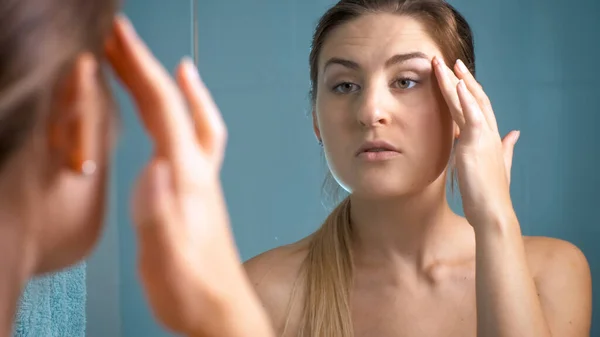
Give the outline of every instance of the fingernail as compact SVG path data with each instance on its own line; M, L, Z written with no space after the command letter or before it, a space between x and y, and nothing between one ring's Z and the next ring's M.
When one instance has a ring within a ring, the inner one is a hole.
M125 24L130 24L130 20L128 18L126 14L122 13L117 13L116 15L116 19L121 22Z
M458 86L461 90L465 90L466 88L466 86L463 79L460 79L458 82Z
M464 73L468 73L469 71L466 66L463 62L462 60L458 59L456 63L457 64L460 71L460 72Z
M185 69L186 71L188 76L195 79L200 80L200 77L199 72L195 64L191 58L186 56L185 58L184 56Z
M514 141L515 143L519 140L521 132L519 131L521 130L517 130L514 137Z
M446 74L446 66L444 61L442 57L440 57L436 56L438 70L442 76L445 76Z
M116 15L118 22L120 22L122 27L126 33L131 34L135 34L135 30L132 23L129 19L125 14L120 13Z

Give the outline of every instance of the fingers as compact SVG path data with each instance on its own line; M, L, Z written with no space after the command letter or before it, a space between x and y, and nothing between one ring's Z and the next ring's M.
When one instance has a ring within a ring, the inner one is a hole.
M514 148L520 136L520 131L515 131L513 130L506 135L502 141L502 145L505 168L508 180L509 184L510 182L512 165L514 150Z
M469 131L475 131L480 129L483 125L484 121L484 117L478 104L474 97L466 86L464 80L460 80L456 88L462 109L466 125L469 126Z
M454 67L455 72L458 78L464 80L466 85L469 90L473 95L478 103L485 117L488 124L492 129L496 131L498 130L497 123L489 98L484 91L483 88L477 81L472 74L467 68L465 64L459 59L456 63Z
M209 91L199 77L198 72L192 61L188 59L184 59L177 71L177 78L179 86L185 97L191 110L193 120L195 125L196 137L206 152L218 161L220 161L223 154L227 136L226 128L221 115Z
M176 85L167 72L155 58L135 32L128 20L123 17L115 19L113 36L108 40L106 47L107 58L118 76L132 95L137 105L142 120L153 138L159 155L163 155L177 163L183 162L191 144L195 144L193 129L182 97Z
M439 87L452 115L453 119L462 131L465 125L465 118L461 109L460 101L456 93L456 85L458 81L450 69L446 65L442 58L436 56L433 60L434 68Z

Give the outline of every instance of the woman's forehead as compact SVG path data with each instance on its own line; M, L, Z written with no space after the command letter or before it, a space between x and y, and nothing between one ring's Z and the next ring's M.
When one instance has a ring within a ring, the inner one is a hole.
M384 13L380 14L367 14L333 29L324 42L320 55L320 66L330 58L337 58L350 59L357 63L370 63L384 62L394 55L417 53L428 55L430 59L435 55L440 55L439 48L422 23L418 20L408 16Z

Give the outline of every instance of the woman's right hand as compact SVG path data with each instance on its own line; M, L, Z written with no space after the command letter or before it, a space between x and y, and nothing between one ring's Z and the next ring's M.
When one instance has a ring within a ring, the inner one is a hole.
M133 197L133 219L136 225L139 254L139 271L146 295L156 316L171 330L188 335L232 337L243 336L272 336L269 320L261 307L243 270L229 225L229 220L220 182L220 172L226 140L226 129L220 114L207 89L199 78L196 68L189 60L183 61L177 72L177 85L137 35L131 23L122 16L115 20L113 32L106 45L106 53L110 63L136 104L138 113L153 142L155 152L140 176Z

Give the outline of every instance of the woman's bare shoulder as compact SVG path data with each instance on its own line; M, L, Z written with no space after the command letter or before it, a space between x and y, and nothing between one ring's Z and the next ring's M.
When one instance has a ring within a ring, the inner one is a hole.
M246 261L244 265L250 279L255 287L260 287L261 284L274 282L279 283L289 281L294 281L305 258L308 251L309 238L306 238L302 240L291 244L278 247L260 254Z
M576 246L568 241L546 237L525 237L524 242L530 271L534 279L542 308L553 335L560 336L589 336L591 321L591 307L592 287L590 267L584 253Z
M586 258L582 251L575 245L567 241L554 238L538 236L524 236L524 244L530 269L534 277L544 277L548 273L555 271L565 271L565 268L573 268L580 272L585 272L586 268L589 272L589 266Z
M287 319L293 294L300 297L303 289L303 280L299 277L302 264L308 252L309 237L295 243L275 248L258 255L245 262L244 266L251 282L265 309L268 313L276 329L281 330ZM299 297L295 297L294 301L298 301Z

